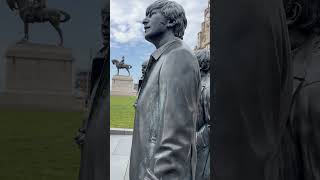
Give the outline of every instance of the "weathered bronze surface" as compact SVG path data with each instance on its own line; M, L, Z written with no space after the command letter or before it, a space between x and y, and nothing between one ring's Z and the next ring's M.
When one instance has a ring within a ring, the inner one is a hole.
M196 154L195 133L196 127L196 122L200 92L200 75L198 63L191 50L182 40L187 23L183 7L175 2L164 0L157 0L147 8L145 19L143 21L145 32L145 39L153 44L157 49L150 57L138 96L136 108L130 164L130 179L134 180L147 179L153 180L168 179L193 180L195 176Z

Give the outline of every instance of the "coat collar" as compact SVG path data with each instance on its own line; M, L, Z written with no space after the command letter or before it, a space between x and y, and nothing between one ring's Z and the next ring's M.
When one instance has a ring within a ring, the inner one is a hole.
M169 49L170 46L174 44L181 41L180 39L176 38L166 43L152 53L151 55L154 59L155 60L157 61L161 56L161 55Z

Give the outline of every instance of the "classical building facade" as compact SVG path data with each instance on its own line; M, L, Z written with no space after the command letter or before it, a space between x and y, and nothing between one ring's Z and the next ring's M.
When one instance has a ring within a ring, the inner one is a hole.
M210 49L210 0L208 0L208 5L204 12L204 20L201 24L201 30L198 34L198 42L196 47L194 48L197 49L202 49L207 48L205 49Z

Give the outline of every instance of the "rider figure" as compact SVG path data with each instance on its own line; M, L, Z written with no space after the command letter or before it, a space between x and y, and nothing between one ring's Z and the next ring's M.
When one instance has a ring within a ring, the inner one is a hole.
M124 56L122 56L122 59L119 64L121 68L122 65L124 65Z
M42 16L41 11L42 9L46 8L46 0L32 0L30 3L31 9L30 7L30 11L31 11L29 15L32 17L30 18L34 20L32 21L40 21L40 22L44 21L44 17Z

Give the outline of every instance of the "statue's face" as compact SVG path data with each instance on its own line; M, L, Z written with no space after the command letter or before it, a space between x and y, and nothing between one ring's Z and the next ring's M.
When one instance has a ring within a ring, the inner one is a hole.
M201 60L203 61L199 61L200 71L207 72L209 71L210 66L209 62L210 64L209 60Z
M168 31L167 27L167 23L168 21L161 13L159 9L155 9L148 14L147 15L143 21L145 32L145 39L149 41L153 41L151 40L153 39L160 36L166 32L167 31Z

